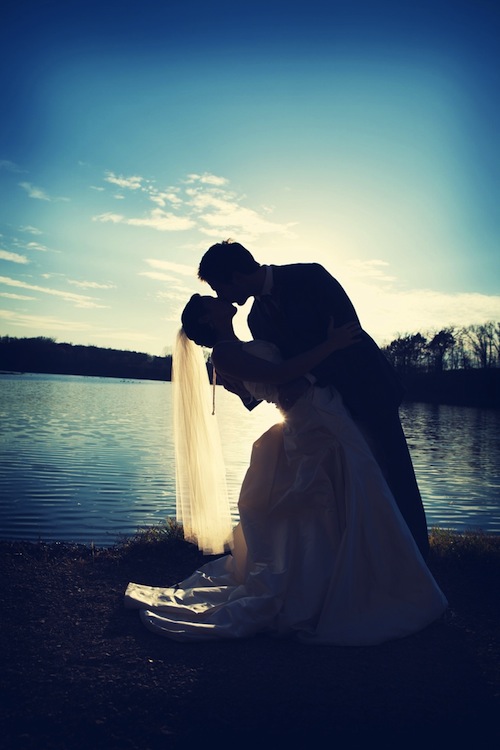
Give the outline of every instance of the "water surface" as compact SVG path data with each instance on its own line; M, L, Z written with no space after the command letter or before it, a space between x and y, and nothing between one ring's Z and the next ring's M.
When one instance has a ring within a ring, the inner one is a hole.
M144 526L160 523L168 517L175 517L175 478L173 460L171 384L161 382L30 374L20 375L0 374L0 539L70 541L108 545ZM479 529L500 534L500 413L490 410L420 404L404 405L402 417L430 525L458 530ZM217 414L235 522L238 490L248 465L252 442L279 417L274 406L262 404L250 414L235 397L217 388Z

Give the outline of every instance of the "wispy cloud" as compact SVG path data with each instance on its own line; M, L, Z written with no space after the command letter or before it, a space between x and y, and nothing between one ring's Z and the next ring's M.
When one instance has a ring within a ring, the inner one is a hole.
M188 175L186 181L188 184L196 182L206 185L221 187L229 183L228 179L221 176L214 175L209 173L204 173L201 175L195 174L197 173L193 173Z
M228 189L229 180L225 177L208 173L199 174L191 172L178 186L159 189L150 181L138 176L130 177L117 176L109 171L104 180L136 192L140 189L141 196L155 204L156 208L145 212L143 216L130 216L123 212L107 211L93 217L93 221L128 225L143 228L149 228L164 232L180 232L190 230L198 230L203 236L212 236L217 238L243 235L247 238L255 238L265 234L271 234L289 237L293 236L292 229L294 222L282 223L271 220L272 210L266 207L257 209L243 205L244 197L238 197ZM127 194L119 194L122 200L126 198ZM168 205L171 210L165 210Z
M176 277L160 271L142 271L138 275L158 281L167 282L176 282Z
M92 217L92 220L104 223L126 223L126 220L124 216L120 214L116 214L111 212L108 212Z
M26 243L25 248L29 250L33 250L41 252L48 252L48 248L40 243L32 241L33 242Z
M24 251L33 251L45 253L49 252L52 253L60 253L61 251L52 249L41 243L35 240L27 241L20 239L14 238L11 243L15 248L21 249Z
M387 261L376 259L362 260L358 259L354 259L347 262L345 268L346 274L353 278L360 278L375 280L379 282L392 282L396 281L396 276L386 273L386 269L391 265Z
M139 176L123 177L125 176L118 176L113 173L108 171L106 174L105 181L123 188L135 190L142 188L143 178Z
M28 301L33 300L36 298L30 296L17 294L16 293L0 292L0 297L17 300Z
M52 333L67 332L70 336L74 336L75 332L90 331L92 326L82 321L68 320L63 318L46 316L32 315L5 310L0 310L0 318L12 325L24 328L29 328L32 336L41 333L46 336L48 331Z
M173 205L178 205L182 204L183 200L179 196L174 190L168 191L158 191L154 188L150 188L148 192L149 192L149 199L161 207L163 207L169 203Z
M73 303L76 307L83 308L100 308L105 307L97 302L94 298L87 296L74 293L63 290L54 289L28 283L21 280L1 276L0 279L0 284L12 287L24 289L61 298L68 302Z
M123 215L109 212L99 215L93 217L93 221L117 223L120 223L132 226L150 228L159 231L184 231L194 227L195 223L191 218L179 216L165 212L158 208L151 211L149 215L142 218L127 218Z
M47 194L44 190L36 186L29 182L22 182L18 184L27 192L30 198L51 202L52 201L69 201L69 199L65 197L52 197Z
M460 327L489 320L500 320L500 296L465 293L452 294L426 289L417 289L403 290L392 284L382 285L378 280L368 279L364 281L352 279L348 286L349 294L355 305L363 326L379 343L387 343L400 335L419 332L423 334L453 326Z
M25 171L15 163L9 160L0 160L0 169L3 169L12 172L17 173L21 173Z
M115 285L111 283L101 283L93 281L79 281L70 279L66 279L68 283L75 286L86 289L101 289L105 290L115 288Z
M28 194L30 198L34 198L40 201L69 201L69 198L64 198L61 196L55 197L51 196L43 190L30 182L20 182L18 187L22 187Z
M29 197L40 200L49 201L51 200L49 196L41 189L35 186L28 182L23 182L18 184L28 193Z
M0 259L8 261L19 264L27 264L31 261L25 256L15 253L11 252L0 249Z
M280 224L269 220L255 210L240 205L237 201L209 193L192 192L191 204L199 213L199 219L208 226L200 226L200 231L209 236L234 235L244 235L248 237L254 237L266 234L276 234L288 236L292 236L292 228L295 223Z
M148 258L144 260L148 265L154 268L170 271L183 275L192 277L196 277L196 267L177 263L165 260Z
M144 218L135 218L129 219L126 223L133 226L140 226L149 227L161 231L181 231L190 229L196 225L193 220L188 217L177 216L173 214L165 212L158 208L152 210L149 216Z
M33 235L39 235L43 234L42 231L35 227L30 225L25 225L27 226L23 226L19 227L20 231L29 233Z

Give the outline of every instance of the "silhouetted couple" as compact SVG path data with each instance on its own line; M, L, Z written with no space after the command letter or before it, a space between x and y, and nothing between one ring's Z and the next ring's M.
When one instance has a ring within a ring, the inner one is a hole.
M173 360L175 376L180 382L181 429L189 431L176 455L178 484L178 518L184 525L186 536L207 552L231 551L205 565L173 588L153 588L130 583L126 593L126 605L140 610L144 624L161 635L181 640L243 637L259 633L295 636L306 642L361 645L378 643L419 631L442 614L447 602L425 564L428 536L424 510L398 412L403 390L397 375L371 337L361 329L354 307L340 284L318 264L261 266L242 245L228 241L212 246L201 259L198 276L212 287L218 297L194 295L185 308ZM208 477L217 461L209 458L210 469L200 471L200 456L214 452L204 421L199 372L205 369L200 347L210 347L218 380L252 410L262 399L279 405L286 417L256 440L238 501L240 523L231 530L227 511L216 500L222 492L217 481L208 482L211 497L203 499L203 476ZM242 342L235 336L232 320L237 310L232 303L243 304L251 297L255 298L247 321L254 341Z

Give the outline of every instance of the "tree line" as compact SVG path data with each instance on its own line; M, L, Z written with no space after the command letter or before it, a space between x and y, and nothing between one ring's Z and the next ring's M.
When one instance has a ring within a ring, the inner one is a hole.
M489 321L482 324L475 324L464 327L447 327L438 331L401 335L383 348L385 354L399 373L403 375L417 372L440 373L447 370L487 369L500 367L500 322Z
M472 406L500 408L500 322L489 321L482 324L474 324L464 327L448 327L437 331L400 335L383 348L384 353L400 375L406 390L406 400Z
M500 408L500 323L491 321L464 327L449 327L436 331L400 335L381 349L399 374L406 389L405 400ZM172 358L170 354L155 356L137 352L62 343L48 337L18 338L6 336L0 338L0 370L5 371L77 375L171 381ZM211 373L211 365L207 361L207 370Z
M140 379L163 380L171 380L171 356L154 356L138 352L63 343L57 343L54 339L46 337L20 338L5 336L0 338L0 369L5 371L61 374Z

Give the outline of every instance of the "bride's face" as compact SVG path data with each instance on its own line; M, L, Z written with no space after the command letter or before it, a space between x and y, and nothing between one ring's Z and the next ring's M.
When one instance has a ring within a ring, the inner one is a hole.
M236 313L236 307L231 303L224 299L210 296L203 297L203 306L208 318L211 323L215 326L219 323L226 323L232 320L232 319Z

